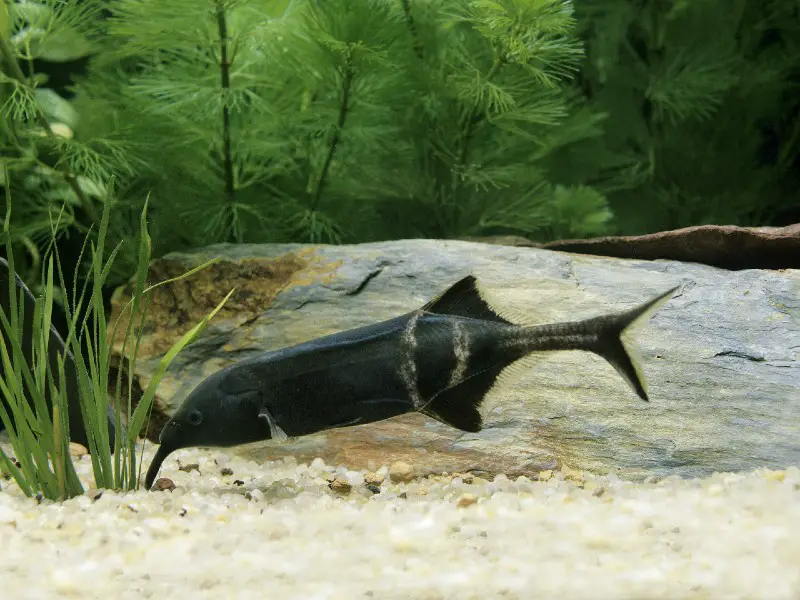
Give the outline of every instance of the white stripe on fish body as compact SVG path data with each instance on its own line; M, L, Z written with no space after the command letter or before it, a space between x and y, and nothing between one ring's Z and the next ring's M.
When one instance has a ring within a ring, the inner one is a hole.
M422 399L419 392L417 378L417 372L415 360L415 349L417 344L416 335L416 327L418 319L422 315L422 311L416 311L409 320L403 332L401 339L401 363L399 369L399 374L415 408L420 408L422 405Z
M453 348L456 360L456 363L451 373L448 388L456 385L462 381L465 375L470 355L470 340L468 332L461 321L457 319L453 321Z

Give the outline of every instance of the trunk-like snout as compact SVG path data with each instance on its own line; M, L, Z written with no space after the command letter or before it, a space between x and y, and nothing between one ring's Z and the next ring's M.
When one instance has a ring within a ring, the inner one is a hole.
M150 490L161 467L166 458L172 453L181 447L179 440L177 438L179 426L174 420L170 420L164 427L159 437L160 445L155 455L147 472L145 480L145 489Z
M150 490L161 467L166 458L177 449L167 445L161 444L154 457L147 472L145 480L145 489Z

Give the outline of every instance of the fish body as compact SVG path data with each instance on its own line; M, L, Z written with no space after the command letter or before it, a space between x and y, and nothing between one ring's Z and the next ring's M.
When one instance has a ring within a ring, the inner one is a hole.
M89 450L91 447L83 421L80 403L80 390L78 369L74 357L55 327L51 324L49 333L48 352L49 369L57 381L59 357L64 356L65 382L66 386L64 390L68 410L69 436L70 440L81 444ZM33 370L32 364L34 343L39 343L33 331L34 323L35 297L19 276L15 274L16 293L19 300L19 290L23 291L23 319L22 323L23 337L19 340L21 349L27 360L28 367ZM9 290L9 279L11 272L7 261L0 257L0 306L9 322L11 322L11 308ZM108 429L109 448L113 451L115 443L115 417L113 409L109 402L106 411L106 422ZM13 359L13 347L5 329L0 321L0 331L10 359ZM46 386L44 396L50 415L52 419L52 400L49 386ZM14 419L6 398L0 399L13 424ZM6 379L5 368L0 360L0 377ZM23 382L24 390L29 391L28 382ZM4 423L0 419L0 430L4 429ZM30 407L34 409L33 400L30 400ZM26 393L26 397L30 398L30 393Z
M164 459L178 448L197 446L223 447L268 440L282 441L334 428L370 423L417 411L465 432L478 432L483 426L480 407L490 390L513 374L516 362L538 351L581 350L597 353L610 362L643 400L648 400L642 377L619 337L622 331L657 308L673 294L677 287L629 311L580 321L530 326L517 324L488 305L474 277L469 275L417 310L378 323L344 331L242 360L218 371L199 384L163 428L159 447L144 481L149 490Z

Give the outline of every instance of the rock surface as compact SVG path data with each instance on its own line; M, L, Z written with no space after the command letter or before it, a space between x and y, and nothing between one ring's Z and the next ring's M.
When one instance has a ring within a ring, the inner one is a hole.
M151 302L149 330L143 340L136 374L144 388L164 351L235 286L237 290L206 332L173 363L157 394L156 418L148 434L155 440L165 419L204 377L239 359L334 332L392 317L417 307L466 274L474 273L500 304L528 312L541 322L577 319L625 309L680 283L682 290L627 342L640 354L652 402L641 402L610 366L593 354L574 352L547 353L515 387L493 395L487 409L488 428L478 434L466 434L415 414L378 423L320 433L283 446L261 444L239 447L236 452L260 460L290 455L305 461L321 455L326 461L370 470L402 460L414 465L416 476L445 471L526 474L563 466L637 479L651 475L697 476L759 467L780 468L800 463L800 271L727 271L703 265L593 257L538 249L452 241L412 240L350 246L218 245L193 254L174 254L152 263L152 282L177 275L215 255L223 260L186 281L160 287ZM124 289L114 298L114 320L125 297Z

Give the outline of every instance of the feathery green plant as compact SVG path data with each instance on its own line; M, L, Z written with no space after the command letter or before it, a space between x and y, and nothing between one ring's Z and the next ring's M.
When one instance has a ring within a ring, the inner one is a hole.
M158 253L219 242L351 242L403 237L456 237L508 230L544 238L563 232L581 236L602 231L611 216L601 193L561 180L547 157L560 147L600 133L597 116L578 109L570 83L583 57L569 0L501 1L343 0L339 2L244 0L116 0L102 31L103 52L92 59L88 74L76 87L75 110L82 116L75 137L87 130L100 137L124 130L131 162L139 165L134 176L120 176L122 197L134 215L147 193L157 214L152 233Z
M53 214L64 208L62 218L57 222L59 238L71 232L86 234L99 217L98 205L104 194L104 187L112 176L122 177L133 173L132 157L125 150L125 142L114 135L97 136L85 135L79 140L73 134L81 116L70 104L46 86L46 79L34 71L34 60L66 61L85 56L99 49L97 35L103 4L94 0L82 1L44 0L20 2L1 0L0 6L0 160L11 177L0 177L0 184L14 192L18 198L13 242L16 248L22 246L32 257L31 271L36 272L41 262L39 248L49 245ZM29 75L22 70L24 66L28 67Z
M80 295L73 289L73 299L65 305L70 326L63 353L59 356L55 374L47 358L54 290L54 267L58 272L62 287L66 288L57 249L48 255L43 296L37 298L33 327L29 332L23 328L22 290L16 286L10 230L10 201L7 197L7 212L4 227L10 275L9 280L10 316L0 311L5 336L0 347L4 368L0 389L11 413L0 402L0 416L9 435L19 467L0 448L0 461L27 495L41 494L50 499L66 499L84 491L70 460L65 368L68 351L78 373L78 397L81 415L89 441L89 448L96 487L111 489L137 489L141 474L141 464L137 470L136 439L149 417L157 386L177 354L200 334L228 299L233 290L199 323L183 335L163 357L135 409L131 405L132 375L145 318L149 293L158 286L185 278L213 263L213 259L173 279L145 287L151 256L151 245L147 227L146 203L141 216L139 259L132 298L121 312L109 335L101 292L116 255L116 248L106 260L103 251L112 203L109 198L105 203L99 227L97 244L91 243L91 294L86 300L87 284ZM129 308L133 312L124 331L122 355L128 359L128 406L121 406L122 368L118 372L113 400L109 398L111 362L110 357L121 318ZM116 434L112 453L107 424L107 408L113 402ZM37 336L30 358L22 353L21 340L29 335ZM45 402L45 384L53 401L51 414ZM80 324L77 319L84 300L89 305ZM25 394L25 383L32 397L32 406ZM12 351L8 351L5 339L10 340Z
M616 216L615 226L624 233L633 234L700 224L762 225L771 221L792 202L796 203L800 179L795 168L800 156L800 126L796 111L800 108L800 5L780 0L680 1L575 0L576 12L587 55L579 81L589 110L607 115L603 137L580 143L558 158L572 168L575 179L607 195Z
M402 118L411 125L403 132L411 158L406 169L396 172L394 186L404 194L395 194L386 211L399 221L426 236L443 237L509 232L547 239L560 234L585 235L602 232L611 215L601 194L579 186L559 185L559 169L548 163L549 155L564 145L600 134L597 116L578 111L569 85L583 56L570 1L519 2L506 0L440 3L402 2L403 11L416 51L405 53L414 96Z

